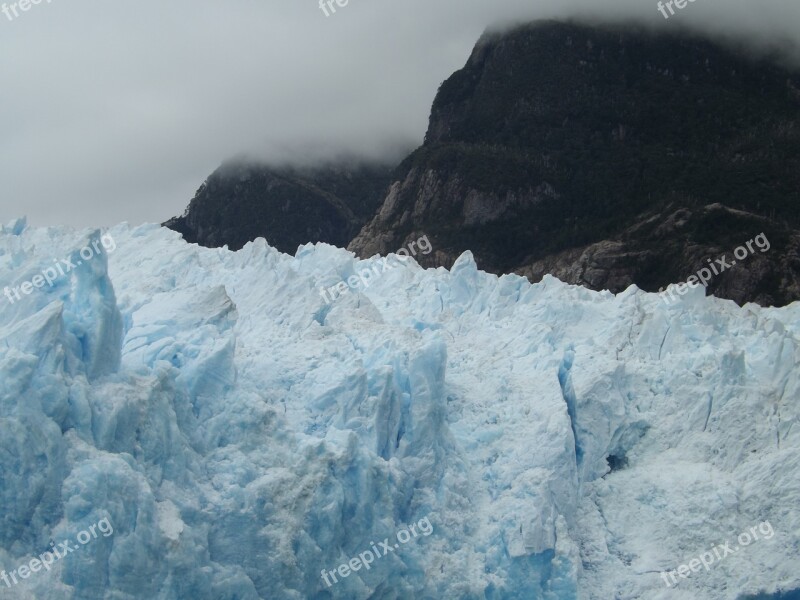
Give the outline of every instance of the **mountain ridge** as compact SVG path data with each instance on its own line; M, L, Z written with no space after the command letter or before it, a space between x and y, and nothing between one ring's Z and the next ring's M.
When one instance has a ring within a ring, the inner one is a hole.
M323 242L344 247L371 215L381 199L380 193L390 179L390 168L381 164L351 162L305 167L271 166L241 158L223 163L201 186L182 216L168 220L163 225L182 234L187 241L210 247L226 245L235 251L258 237L268 237L272 245L286 253L294 253L298 246L310 242Z
M464 67L443 83L434 101L424 145L404 161L381 209L347 247L361 256L388 252L425 231L437 251L427 258L426 266L447 266L465 250L471 249L482 268L496 273L515 272L537 281L547 272L571 283L619 292L634 283L650 291L690 277L707 258L730 251L762 231L775 242L769 256L738 270L731 270L710 282L710 292L743 303L784 304L800 298L797 226L800 222L800 124L797 74L764 59L744 58L713 42L683 33L669 34L552 22L524 25L508 33L483 35ZM644 227L649 220L668 222L680 213L672 228ZM683 111L665 111L673 102L685 107ZM731 209L720 212L708 208L718 205ZM721 218L709 223L709 213Z
M482 35L464 66L441 84L434 101L424 143L392 170L386 167L381 181L359 192L357 219L347 218L332 198L314 200L326 206L312 215L316 230L290 215L280 223L240 219L227 218L223 226L214 223L215 208L199 211L190 206L195 229L213 233L195 238L203 244L238 247L249 238L263 237L283 251L294 252L300 243L319 241L345 246L362 257L393 252L412 240L428 234L435 251L419 260L426 267L450 266L464 251L471 250L481 268L494 273L518 273L535 282L548 272L569 283L619 292L634 284L651 292L688 278L706 263L762 233L772 242L770 251L709 281L709 293L736 301L782 306L800 298L800 74L770 57L754 57L685 31L659 32L616 26L588 26L570 22L542 21ZM250 205L277 203L267 184L252 185ZM206 194L193 206L224 204L236 194ZM302 188L303 175L295 173L294 187ZM333 214L331 229L318 225ZM293 237L284 235L286 227L298 229Z

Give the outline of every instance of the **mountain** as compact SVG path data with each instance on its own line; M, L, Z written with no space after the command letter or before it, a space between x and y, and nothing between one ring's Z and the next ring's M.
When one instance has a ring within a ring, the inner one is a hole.
M273 167L239 159L225 163L207 179L197 192L183 216L170 219L164 225L181 233L187 241L210 247L227 246L232 249L238 249L250 241L262 236L282 252L294 253L298 246L310 242L323 242L344 247L374 213L390 180L391 168L380 165L345 163L315 167Z
M425 266L450 266L463 251L470 250L481 268L494 273L518 273L538 282L546 274L596 290L619 292L634 284L651 292L700 274L710 293L737 301L782 306L800 298L800 73L771 57L753 58L744 51L680 32L659 32L635 28L544 21L482 36L465 66L442 84L435 98L424 143L395 169L304 173L253 166L213 174L182 217L166 224L202 245L238 247L259 236L288 253L304 242L322 241L345 246L363 257L395 251L426 234L436 251L417 258Z
M648 291L685 279L725 253L730 264L734 250L762 232L771 243L770 251L749 256L745 264L712 278L708 289L722 298L782 305L800 297L800 76L766 59L756 60L706 40L687 35L541 21L505 33L487 34L479 41L465 67L443 82L434 101L424 145L403 162L380 210L348 247L362 256L393 251L425 232L436 250L422 264L449 265L466 249L473 251L480 266L492 272L518 272L537 282L547 272L567 282L618 292L635 283Z
M548 276L535 285L514 274L500 277L480 271L468 252L451 269L422 269L414 260L357 259L345 249L307 244L293 257L257 241L236 252L192 246L164 227L119 225L105 232L27 227L20 221L0 228L0 289L23 289L20 299L0 301L0 597L24 600L378 600L608 600L613 599L796 600L799 588L798 541L800 534L800 304L782 308L740 307L694 290L668 307L657 296L632 288L616 296L568 285ZM318 291L369 271L369 285L328 302ZM64 257L73 267L57 272L52 257ZM64 556L46 557L53 541Z

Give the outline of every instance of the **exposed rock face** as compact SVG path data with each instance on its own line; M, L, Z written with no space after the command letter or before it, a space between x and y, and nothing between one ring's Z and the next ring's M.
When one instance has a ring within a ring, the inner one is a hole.
M689 37L545 22L481 38L466 66L443 83L434 102L425 144L401 164L380 210L348 246L362 256L390 252L427 233L436 251L420 260L429 266L450 265L466 249L472 250L481 268L495 272L518 272L538 281L547 272L571 283L619 292L633 283L651 291L689 277L713 259L732 254L736 248L763 232L771 245L767 252L757 251L709 281L709 293L737 300L781 305L800 298L800 102L798 73L764 61L758 63L707 41Z
M541 21L503 34L487 34L479 41L466 65L442 84L433 105L425 143L392 171L386 167L329 167L302 170L233 163L222 167L203 184L184 215L165 223L193 242L236 249L259 236L286 253L294 253L299 244L320 241L347 247L363 257L392 252L427 234L435 251L417 259L427 266L450 266L463 251L471 249L481 269L497 273L518 272L537 282L545 273L595 289L621 291L634 283L650 292L688 277L764 232L771 245L767 252L758 251L708 281L709 293L738 301L782 305L800 298L800 73L766 60L757 61L716 44L681 33L659 34L630 28L603 28Z
M606 240L577 249L569 249L536 261L520 269L519 273L537 282L546 274L594 289L623 290L633 282L646 289L660 289L662 271L681 273L676 280L685 280L705 268L712 268L708 288L714 295L735 300L740 304L749 301L765 305L784 305L800 298L798 275L800 271L800 233L776 229L769 220L750 215L731 215L731 210L717 204L703 207L693 212L683 209L665 217L658 215L636 224L624 232L621 241ZM732 217L734 222L740 224L742 232L756 231L736 239L732 234L729 245L687 241L690 227L702 227ZM763 232L767 242L754 242L754 238ZM746 258L737 261L735 251ZM748 240L754 250L747 249Z
M284 252L293 254L298 246L310 242L324 242L342 247L348 243L361 227L374 213L390 180L390 168L385 166L351 165L328 166L311 169L285 168L281 169L240 161L232 161L216 170L200 188L183 216L171 219L164 225L183 234L187 241L210 247L227 245L234 250L259 237L264 237L273 246Z

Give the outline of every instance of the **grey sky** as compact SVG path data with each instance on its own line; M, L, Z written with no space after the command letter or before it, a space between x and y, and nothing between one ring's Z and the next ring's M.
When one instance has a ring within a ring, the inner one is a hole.
M136 0L44 0L10 21L0 12L0 223L27 213L32 224L106 225L118 222L157 222L182 212L199 185L224 160L245 151L271 161L310 160L342 152L385 157L421 143L437 86L464 62L485 27L501 21L588 15L604 19L633 18L661 27L691 27L767 41L800 38L800 2L796 0L697 0L666 22L656 8L656 0L353 0L326 18L316 0Z

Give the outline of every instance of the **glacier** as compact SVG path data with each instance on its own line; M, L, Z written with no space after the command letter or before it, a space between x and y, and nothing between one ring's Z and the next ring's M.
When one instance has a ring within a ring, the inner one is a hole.
M536 285L517 275L495 276L480 271L468 252L450 269L424 269L403 256L365 288L327 303L318 292L380 263L325 244L300 246L295 256L283 255L260 238L237 252L187 245L178 234L156 225L119 225L104 231L30 227L20 218L0 230L0 289L13 289L67 256L77 266L16 300L0 299L0 568L9 573L104 518L114 525L113 535L99 538L12 586L0 582L0 599L361 599L724 600L798 598L800 585L800 437L798 397L800 306L766 308L710 298L697 288L670 305L634 286L615 296L565 284L549 276ZM661 575L768 520L775 532L669 587ZM433 530L331 585L320 576L425 517ZM81 248L96 246L103 235L114 237L114 250L80 262Z

